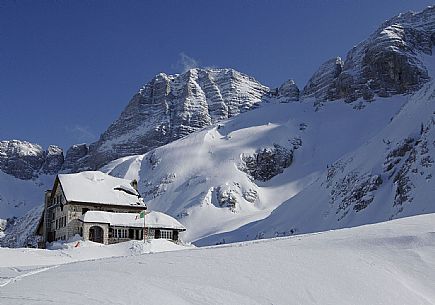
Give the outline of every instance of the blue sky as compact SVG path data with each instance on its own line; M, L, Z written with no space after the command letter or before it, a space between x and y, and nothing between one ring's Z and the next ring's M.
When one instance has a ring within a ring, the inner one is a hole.
M353 0L235 1L165 1L13 1L3 0L0 4L0 140L13 139L26 140L44 145L56 144L65 148L74 143L93 142L116 119L137 89L159 72L176 73L192 65L207 67L231 67L248 74L267 85L276 86L292 77L301 88L320 64L331 57L344 56L351 47L367 37L383 21L399 13L411 10L418 11L434 2L421 0L406 1L402 0L363 1Z

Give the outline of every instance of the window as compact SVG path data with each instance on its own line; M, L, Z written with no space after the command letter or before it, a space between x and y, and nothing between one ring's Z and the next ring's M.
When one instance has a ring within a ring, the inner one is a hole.
M114 229L114 237L117 238L128 238L128 231L129 230L121 228L123 229Z
M172 239L173 237L173 231L171 230L161 230L161 237L159 238L166 239Z

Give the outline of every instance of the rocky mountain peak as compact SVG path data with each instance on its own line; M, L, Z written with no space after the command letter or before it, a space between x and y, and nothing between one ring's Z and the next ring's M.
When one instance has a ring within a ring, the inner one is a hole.
M284 98L289 101L299 101L300 91L293 79L290 79L282 84L277 90L277 96L281 98Z
M67 153L66 161L63 167L63 171L76 171L86 169L95 169L114 159L129 155L142 154L154 148L161 146L221 120L232 117L257 106L265 95L269 93L270 89L249 76L232 69L221 69L211 68L205 69L195 68L181 74L168 75L164 73L160 73L138 91L133 97L118 119L103 133L98 141L89 146L89 151L84 154L85 147L73 147Z
M30 143L26 141L11 140L9 141L0 141L0 170L19 179L26 180L34 178L41 174L56 174L60 169L63 163L64 158L62 149L54 145L50 145L46 151L39 145Z
M376 95L383 97L398 94L413 92L420 88L429 78L427 69L424 65L422 59L426 55L432 55L432 49L435 42L435 7L429 7L423 11L418 13L411 12L399 15L385 22L368 38L349 51L344 62L332 59L325 62L310 80L304 89L303 94L306 98L312 96L321 101L342 99L351 102L361 97L366 100L370 100Z
M319 99L328 99L327 93L331 93L325 90L341 73L343 69L344 63L340 57L335 57L337 58L332 58L323 63L310 79L307 84L303 89L303 93L305 97L309 97L313 96Z

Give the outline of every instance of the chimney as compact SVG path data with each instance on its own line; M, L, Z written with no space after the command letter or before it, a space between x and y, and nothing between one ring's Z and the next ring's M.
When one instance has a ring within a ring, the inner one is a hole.
M135 179L131 181L130 185L137 191L138 191L138 183L136 179Z
M51 197L52 190L46 190L45 195L45 207L49 207L47 206L51 205L50 199Z

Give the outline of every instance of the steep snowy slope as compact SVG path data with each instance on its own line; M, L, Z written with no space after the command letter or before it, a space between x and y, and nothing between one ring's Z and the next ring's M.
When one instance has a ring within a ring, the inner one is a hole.
M28 180L22 180L6 174L0 171L0 218L4 219L12 217L18 217L23 215L31 209L43 203L45 190L51 187L54 176L50 175L44 175L34 179Z
M26 180L19 179L0 171L0 246L22 246L26 245L34 240L33 234L42 211L42 207L44 202L44 194L45 190L50 189L54 179L54 175L42 175L37 178Z
M312 102L294 103L271 102L262 104L259 108L220 123L215 127L211 127L156 149L146 154L119 159L108 164L103 170L115 176L138 179L140 192L150 208L168 213L180 220L188 229L184 238L190 242L209 235L234 229L246 223L263 218L283 202L300 192L321 176L327 167L346 153L356 149L378 133L398 111L407 97L394 97L377 100L363 109L354 109L351 105L340 102L332 103L320 111L316 111Z
M271 304L380 305L414 304L429 305L435 302L435 235L434 230L435 216L431 214L361 227L315 234L199 249L95 260L58 266L59 259L51 255L46 258L45 265L51 261L52 265L41 268L11 267L8 260L14 261L14 251L23 256L22 249L0 249L0 254L6 250L10 255L5 257L7 268L0 268L0 298L1 304L149 304L250 304ZM43 254L39 250L38 261ZM29 255L36 255L33 250Z
M435 196L435 168L434 164L435 154L435 82L431 81L415 94L410 99L392 121L374 137L355 151L347 154L329 166L314 183L280 206L266 219L245 226L235 231L208 238L199 242L200 245L224 241L228 242L251 239L320 231L371 223L407 216L435 212L435 204L433 200Z

